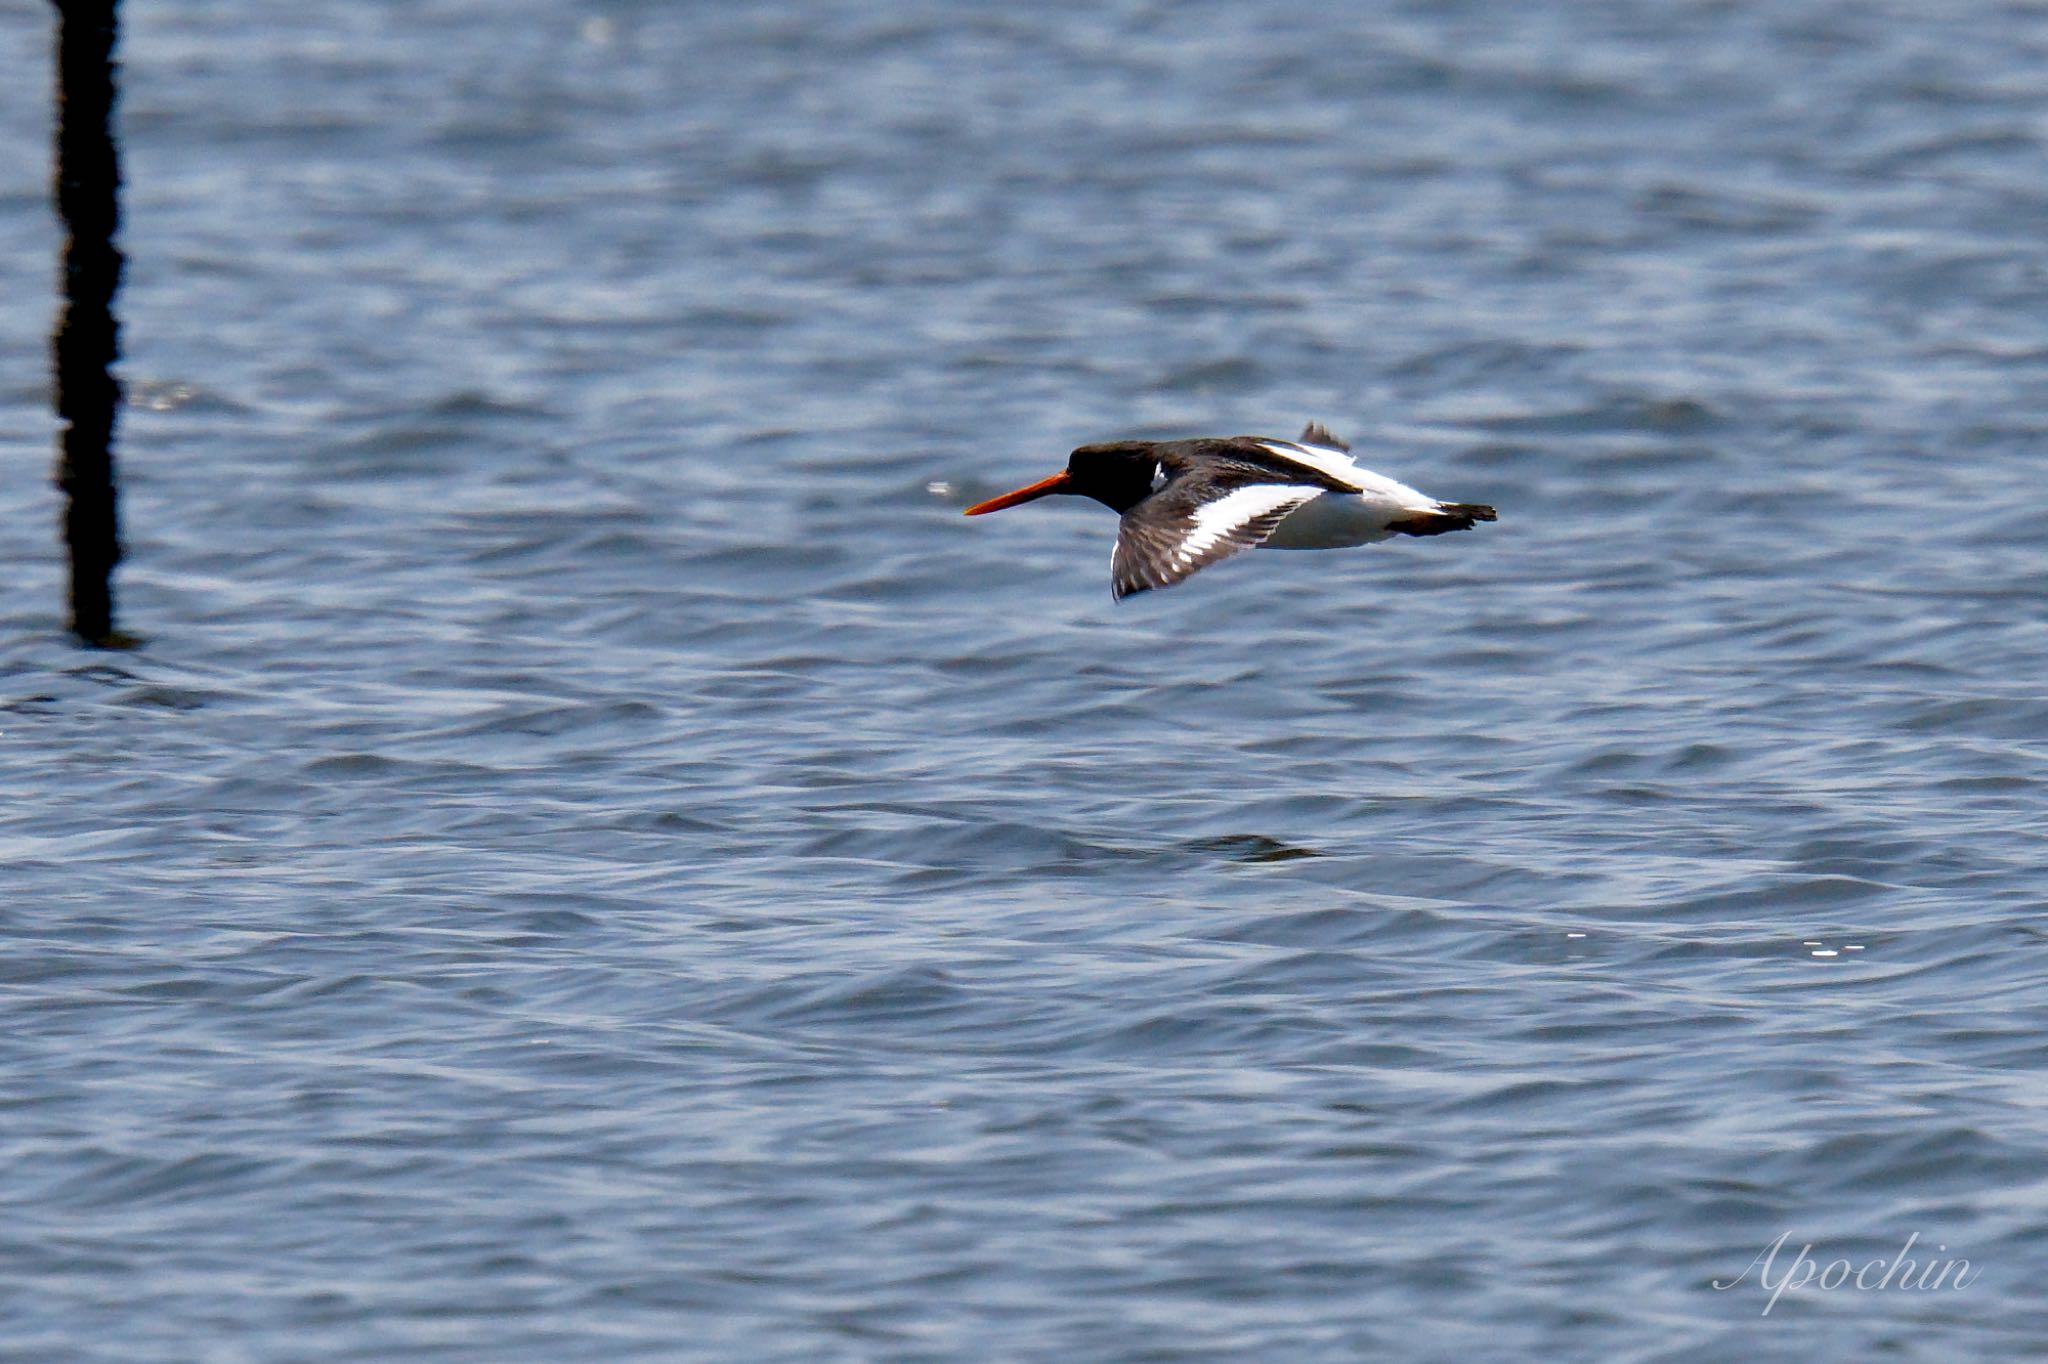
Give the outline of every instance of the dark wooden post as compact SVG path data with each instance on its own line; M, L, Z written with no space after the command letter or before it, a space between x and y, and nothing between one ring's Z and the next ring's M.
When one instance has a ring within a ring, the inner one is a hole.
M59 17L55 195L68 235L63 255L64 303L52 338L56 412L61 428L55 481L65 494L64 533L71 560L71 629L85 642L106 647L132 643L114 627L111 574L120 557L113 447L114 428L122 394L112 367L118 352L118 331L113 306L122 271L122 256L117 249L119 165L112 127L118 0L55 0Z

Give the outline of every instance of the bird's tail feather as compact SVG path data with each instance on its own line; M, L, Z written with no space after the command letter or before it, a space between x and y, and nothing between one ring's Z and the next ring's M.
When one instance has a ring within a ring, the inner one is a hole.
M1497 520L1497 514L1493 507L1481 504L1440 503L1432 510L1415 512L1388 524L1389 530L1413 536L1428 536L1471 528L1476 522Z

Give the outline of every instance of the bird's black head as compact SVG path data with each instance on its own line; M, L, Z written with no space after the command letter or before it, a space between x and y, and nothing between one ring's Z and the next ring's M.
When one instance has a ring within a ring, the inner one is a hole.
M1093 498L1121 514L1153 492L1158 466L1156 451L1152 442L1131 441L1093 444L1079 447L1070 454L1067 475L1073 485L1071 491Z
M968 515L984 514L1055 494L1073 494L1091 497L1121 514L1152 493L1158 462L1153 442L1131 441L1083 445L1072 452L1065 470L1046 479L965 509Z

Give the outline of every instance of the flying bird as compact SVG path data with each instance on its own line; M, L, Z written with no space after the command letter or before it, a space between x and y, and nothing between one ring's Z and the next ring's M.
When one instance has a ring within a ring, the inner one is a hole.
M1395 535L1432 536L1497 519L1491 505L1440 502L1403 483L1360 467L1348 454L1349 447L1320 424L1310 423L1297 441L1251 436L1089 444L1072 451L1065 471L967 508L965 515L982 515L1055 494L1080 494L1105 504L1122 516L1112 557L1112 591L1116 598L1176 584L1200 569L1249 548L1320 549L1366 545Z

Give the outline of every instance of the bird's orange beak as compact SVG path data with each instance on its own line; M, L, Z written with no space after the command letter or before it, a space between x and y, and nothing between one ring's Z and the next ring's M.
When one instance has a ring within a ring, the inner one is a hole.
M1072 480L1067 472L1063 470L1049 478L980 503L965 509L964 514L970 516L978 515L1005 509L1049 495L1068 491Z

